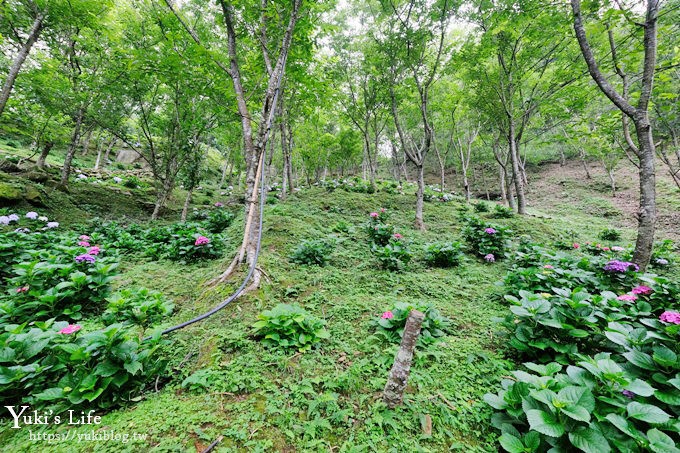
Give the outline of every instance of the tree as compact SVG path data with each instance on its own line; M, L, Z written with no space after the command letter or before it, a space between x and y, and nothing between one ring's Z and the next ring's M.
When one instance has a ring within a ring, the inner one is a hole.
M660 0L647 0L643 23L635 21L633 11L620 10L624 23L633 22L632 27L643 29L643 49L644 55L637 104L633 105L630 98L631 81L629 76L618 63L617 50L611 31L609 35L610 49L616 73L621 79L621 93L616 89L601 70L586 33L580 0L571 0L574 28L577 40L591 76L599 88L622 113L623 132L627 145L639 160L640 201L638 215L638 231L633 259L643 271L650 261L654 240L657 213L656 204L655 161L656 152L649 112L650 101L652 95L657 49L657 24ZM638 143L634 142L629 129L629 121L633 122ZM618 8L610 5L613 10Z
M417 229L425 229L423 217L424 195L424 168L425 160L434 142L435 138L430 109L430 96L432 87L440 71L445 53L445 40L449 21L453 11L453 5L447 0L442 0L432 3L421 0L398 2L390 0L383 3L385 16L385 29L382 33L386 36L386 42L382 46L389 69L389 74L386 80L389 88L392 117L402 149L417 169L417 183L415 225ZM409 101L418 112L418 138L411 133L404 127L401 111Z

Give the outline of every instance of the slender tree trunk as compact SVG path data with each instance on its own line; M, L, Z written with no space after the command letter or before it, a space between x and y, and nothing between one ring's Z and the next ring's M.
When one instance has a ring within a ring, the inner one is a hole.
M60 188L64 189L68 187L68 181L71 170L71 164L81 138L81 130L84 113L84 108L82 107L76 112L75 124L68 149L64 161L61 174L61 179L59 185Z
M37 16L34 21L28 36L22 46L19 52L13 61L6 79L0 92L0 114L1 116L7 103L14 85L22 66L26 59L32 47L38 39L43 27L43 22L45 18L45 14L41 12Z
M505 174L504 169L500 164L499 166L499 183L501 198L501 200L506 200L507 198L505 184Z
M415 224L415 228L419 230L425 230L425 227L423 219L424 197L424 191L425 187L424 178L424 165L422 164L417 166L418 178L417 182L416 205Z
M515 190L517 195L517 213L521 215L526 215L526 204L523 180L520 167L519 158L515 136L515 129L514 120L510 117L509 126L508 140L510 148L510 154L513 172L515 186Z
M581 162L585 172L587 180L588 179L592 179L585 156L586 156L585 151L582 147L579 147L579 154Z
M638 214L638 233L633 257L633 261L640 266L641 270L645 269L651 258L653 247L657 214L656 204L655 161L655 145L653 140L652 131L647 112L639 112L634 122L639 146L640 165L639 170L640 196L640 204Z
M37 168L41 169L41 170L45 168L45 163L46 159L54 145L54 142L50 141L46 141L44 145L36 164Z
M186 222L188 211L193 193L194 189L195 188L190 188L187 193L181 214L181 222Z
M220 181L218 185L219 190L223 187L225 179L226 179L227 172L231 162L230 159L226 159L224 163L222 170Z
M89 150L90 141L93 134L94 129L89 129L91 130L88 130L82 143L82 151L81 156L84 156L88 154Z
M513 193L512 184L512 179L508 171L507 165L503 168L505 183L506 191L506 200L509 208L514 211L516 208L515 198Z
M152 211L151 220L153 221L158 220L161 210L165 205L169 197L175 182L169 179L165 179L162 185L157 192L157 196L153 212Z
M104 153L103 161L104 165L107 165L110 159L110 154L118 140L117 137L112 137L111 141L110 141L105 154Z
M616 197L616 189L615 172L613 167L609 167L608 168L606 164L604 164L605 169L607 173L610 183L610 188L612 193L612 197Z

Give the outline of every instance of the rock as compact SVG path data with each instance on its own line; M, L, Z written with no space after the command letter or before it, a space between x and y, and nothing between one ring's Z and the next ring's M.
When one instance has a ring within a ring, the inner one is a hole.
M9 160L3 160L5 159L1 160L0 161L0 171L3 171L7 173L16 173L21 172L21 168L17 165Z
M44 202L42 193L36 188L32 186L26 186L24 196L25 200L34 205L44 206Z
M50 178L50 176L47 172L33 170L26 173L21 176L25 177L25 178L35 182L43 183L47 182Z
M0 202L10 203L17 202L22 200L22 192L20 188L4 182L0 182Z

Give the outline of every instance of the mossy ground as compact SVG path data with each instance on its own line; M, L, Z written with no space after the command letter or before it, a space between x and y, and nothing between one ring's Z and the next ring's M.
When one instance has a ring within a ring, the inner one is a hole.
M493 318L505 312L498 283L507 269L507 261L488 264L469 256L459 268L433 269L422 266L423 247L427 242L460 239L460 202L425 204L426 232L413 230L414 194L400 195L351 193L307 188L284 202L267 204L260 266L267 274L260 289L238 300L208 320L170 335L162 353L170 360L167 374L150 384L142 399L103 415L101 426L63 426L31 427L33 433L70 433L70 441L59 443L29 441L29 427L12 431L5 422L0 430L0 443L6 451L201 451L215 439L222 438L215 451L496 451L495 435L489 427L490 410L482 401L483 394L498 387L499 379L512 368L505 346L495 334ZM430 302L453 321L454 327L443 342L418 352L403 407L389 411L380 398L397 347L373 338L370 321L397 301ZM222 261L185 265L164 261L156 262L140 257L123 257L123 273L116 286L143 286L163 291L178 306L173 316L164 325L169 326L202 313L227 297L240 281L209 289L202 284L226 266L239 242L243 222L240 216L228 230L228 253ZM91 217L143 219L148 214L142 202L150 197L147 189L113 191L106 184L75 183L70 194L48 193L45 209L69 228ZM258 313L281 302L297 303L325 321L332 337L317 349L303 354L269 350L253 339L251 326ZM510 226L515 238L527 234L537 241L548 241L571 228L580 240L594 240L599 229L611 225L589 211L560 210L558 216L546 209L532 209L533 216L492 221ZM380 271L362 228L369 212L385 206L397 231L410 240L417 259L404 273ZM333 226L341 220L352 225L351 233L337 233L339 243L327 267L293 265L286 258L301 240L333 235ZM146 435L145 440L79 442L75 436L93 431ZM194 202L207 205L221 198L217 190L199 192ZM421 425L428 415L433 421L432 436L424 434ZM180 193L169 209L167 217L176 217ZM633 239L633 231L624 229L624 238Z

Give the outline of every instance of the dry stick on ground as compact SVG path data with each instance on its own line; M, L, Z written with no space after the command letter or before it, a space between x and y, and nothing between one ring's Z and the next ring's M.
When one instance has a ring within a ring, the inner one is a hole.
M396 357L383 393L383 400L391 409L403 402L403 394L408 381L414 351L425 315L421 312L416 310L412 310L409 315L404 330L400 347Z

